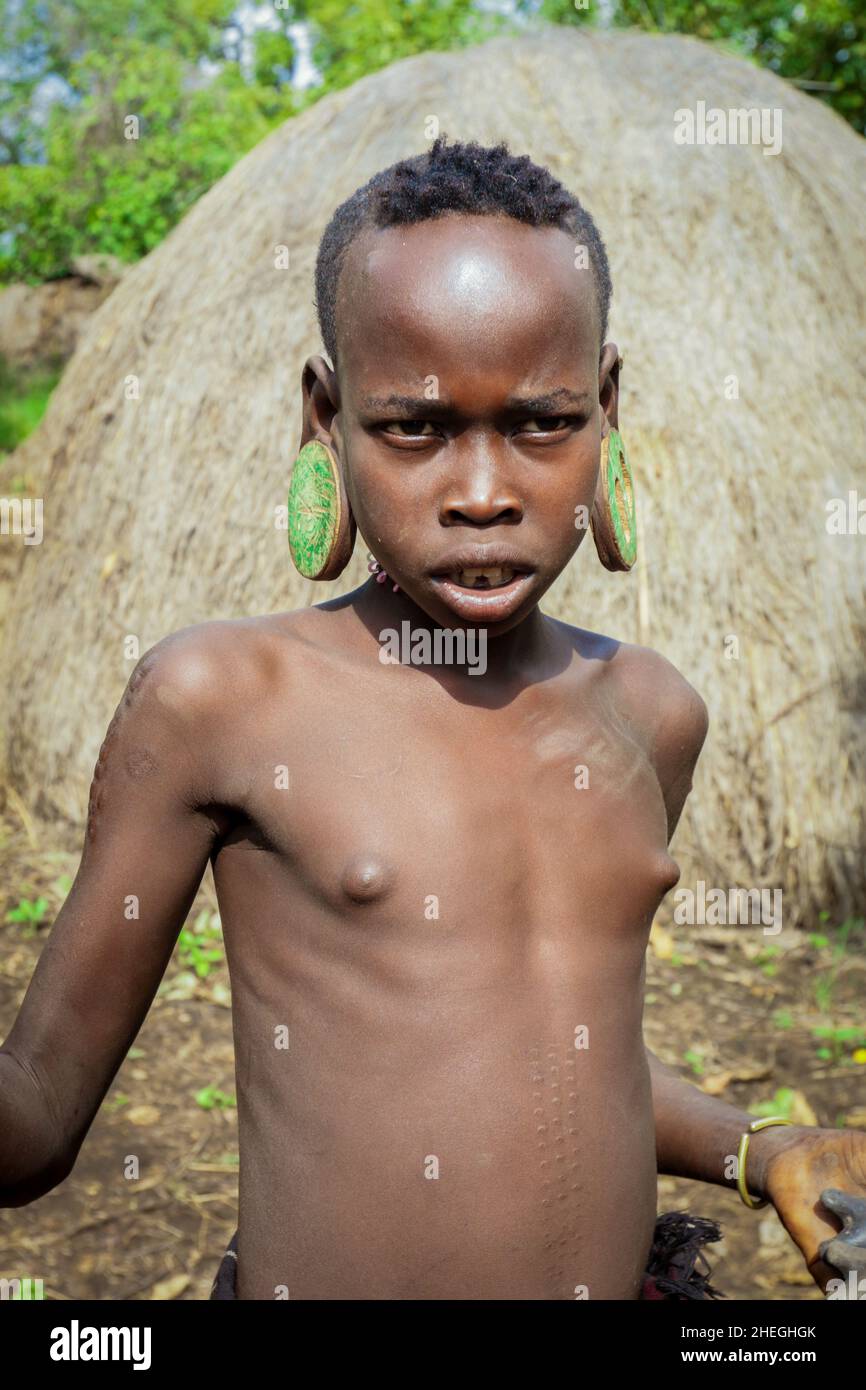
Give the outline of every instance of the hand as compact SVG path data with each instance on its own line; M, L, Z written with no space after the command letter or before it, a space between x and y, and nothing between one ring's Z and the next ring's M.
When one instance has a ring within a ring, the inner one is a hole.
M798 1127L762 1130L761 1135L774 1136L775 1146L766 1156L760 1190L773 1204L786 1229L803 1254L810 1273L823 1291L829 1279L843 1277L838 1270L824 1262L819 1255L819 1247L838 1233L842 1223L820 1203L820 1194L826 1188L836 1188L866 1198L866 1133L852 1130ZM746 1167L752 1169L751 1148ZM761 1136L755 1135L752 1144Z

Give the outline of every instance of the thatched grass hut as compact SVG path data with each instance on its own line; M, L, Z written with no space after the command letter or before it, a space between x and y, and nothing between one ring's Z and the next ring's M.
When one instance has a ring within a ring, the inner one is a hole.
M81 820L100 739L133 664L124 638L135 634L143 650L171 630L192 622L320 601L335 590L302 582L289 567L285 532L275 529L299 433L298 380L304 357L320 348L312 305L312 272L318 238L334 206L374 171L429 144L433 117L451 138L499 141L548 164L593 210L609 248L615 289L611 332L624 354L622 421L639 487L640 562L629 576L602 571L588 542L556 587L547 607L570 620L660 648L693 680L711 706L711 735L676 845L684 882L784 887L786 922L824 906L848 912L864 897L864 607L866 536L828 534L826 502L866 488L866 313L866 144L831 111L772 75L689 39L550 29L539 36L407 60L321 102L271 135L205 196L166 241L130 273L92 321L38 433L22 448L19 466L41 481L45 522L44 544L24 548L4 642L5 775L36 809ZM783 147L675 143L675 112L707 108L766 108L783 112ZM359 539L353 566L337 584L340 593L363 577L365 547Z

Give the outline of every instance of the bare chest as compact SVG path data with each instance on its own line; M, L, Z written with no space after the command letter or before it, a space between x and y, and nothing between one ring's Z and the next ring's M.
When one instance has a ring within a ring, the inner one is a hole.
M306 725L263 731L255 749L247 811L253 831L286 878L320 910L372 931L406 930L435 920L469 933L483 923L560 925L563 931L599 924L608 934L640 932L679 873L666 848L666 813L656 774L644 748L631 731L592 706L570 717L531 703L524 711L462 710L449 719L422 709L413 717L396 708L345 705L339 721L311 710Z

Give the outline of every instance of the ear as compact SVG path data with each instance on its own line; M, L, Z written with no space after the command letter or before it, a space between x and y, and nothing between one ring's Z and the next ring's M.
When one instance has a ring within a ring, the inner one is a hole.
M607 570L630 570L636 557L636 542L634 524L633 486L619 431L618 414L619 376L622 360L614 343L608 343L603 349L599 367L599 407L601 415L601 463L591 517L593 537L600 561ZM612 429L618 431L614 446L609 437ZM609 451L613 446L615 452L612 459Z
M349 563L356 539L356 525L347 496L339 455L339 388L335 373L324 358L316 356L308 359L302 371L302 424L299 454L293 469L289 493L289 545L297 569L308 579L326 581L336 579ZM300 457L302 449L313 441L326 447L320 451L317 466ZM309 517L317 518L322 530L310 526ZM329 475L323 482L320 467L329 470Z
M315 438L327 444L338 454L339 450L333 434L334 417L339 413L339 387L336 375L324 357L318 355L309 358L303 368L301 385L302 401L302 424L300 448Z
M619 376L622 363L616 344L609 342L603 347L599 365L599 402L603 417L602 422L602 438L606 435L610 427L618 429Z

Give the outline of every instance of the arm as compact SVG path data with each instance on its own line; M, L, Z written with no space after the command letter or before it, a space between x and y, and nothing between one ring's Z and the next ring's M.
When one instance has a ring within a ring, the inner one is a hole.
M42 952L11 1032L0 1050L0 1206L20 1206L41 1195L68 1176L93 1119L147 1013L203 874L219 826L207 809L213 798L204 759L197 753L213 702L205 645L194 628L160 643L137 664L102 746L92 784L85 842L78 874Z
M796 1242L816 1283L825 1289L829 1279L841 1277L839 1270L826 1264L820 1256L821 1245L836 1236L841 1224L821 1203L821 1192L833 1187L866 1199L866 1133L854 1130L791 1126L766 1129L751 1137L746 1164L747 1189L752 1195L770 1200L792 1239ZM647 1049L652 1085L659 1172L736 1188L735 1159L740 1137L755 1117L703 1093L663 1064Z
M757 1132L750 1140L746 1164L747 1191L772 1202L783 1224L800 1249L815 1280L822 1287L839 1273L820 1260L819 1246L838 1232L840 1222L820 1203L821 1191L831 1186L866 1198L866 1134L857 1131L786 1125ZM736 1188L735 1160L740 1139L754 1117L747 1112L704 1094L647 1050L655 1114L657 1159L659 1172ZM655 674L667 693L655 705L662 711L654 735L655 763L667 810L670 841L691 787L694 768L707 732L708 720L704 702L668 663L659 658Z
M740 1138L755 1117L749 1113L704 1093L663 1063L647 1048L647 1055L651 1076L655 1120L658 1170L663 1174L693 1179L736 1189L736 1172L731 1159L736 1157ZM755 1196L768 1197L767 1179L769 1158L792 1145L795 1136L802 1135L804 1126L772 1128L760 1131L751 1138L747 1158L748 1191Z
M736 1188L736 1175L729 1157L736 1156L741 1135L754 1117L718 1099L706 1095L646 1049L651 1076L656 1129L657 1162L660 1172ZM656 657L653 675L655 707L659 712L653 735L653 756L667 812L668 842L672 838L692 785L694 770L708 731L708 711L702 698L664 658ZM758 1196L765 1196L767 1158L790 1141L791 1129L775 1128L760 1132L751 1139L747 1159L749 1191Z

